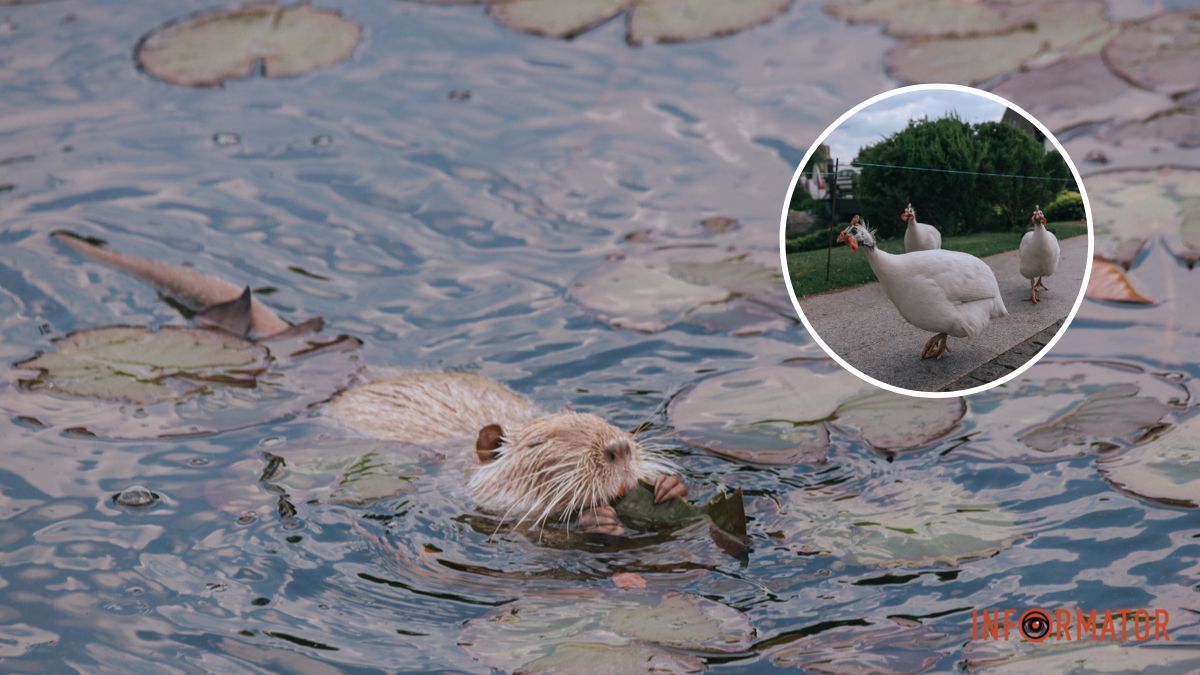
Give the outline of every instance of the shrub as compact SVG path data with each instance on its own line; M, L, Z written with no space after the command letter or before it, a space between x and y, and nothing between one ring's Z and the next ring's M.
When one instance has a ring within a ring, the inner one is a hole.
M1076 221L1084 219L1085 215L1082 197L1078 191L1063 190L1059 193L1051 203L1043 207L1043 212L1048 221Z
M818 250L822 250L828 247L829 243L829 234L827 226L817 226L811 231L786 241L786 251L790 254L806 251ZM838 226L839 229L834 234L835 239L838 232L846 226L843 224Z

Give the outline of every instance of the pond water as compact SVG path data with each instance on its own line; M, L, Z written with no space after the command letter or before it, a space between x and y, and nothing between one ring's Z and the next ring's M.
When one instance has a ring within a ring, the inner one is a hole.
M568 403L631 429L647 420L700 499L734 487L745 491L751 550L747 561L726 554L701 530L566 547L479 527L454 476L433 453L357 440L319 405L217 434L126 440L68 432L70 420L0 417L0 654L9 672L50 669L219 671L272 670L336 671L516 669L541 655L524 652L544 639L537 631L506 637L497 625L568 602L583 615L627 615L686 597L691 611L726 618L729 640L657 641L675 669L951 670L1032 653L1030 644L971 641L972 608L1159 608L1171 611L1172 652L1129 647L1133 664L1162 663L1165 671L1195 669L1200 645L1200 522L1196 509L1144 499L1107 481L1097 463L1172 436L1197 439L1194 400L1200 371L1200 274L1176 256L1178 228L1153 237L1131 262L1130 278L1156 305L1087 302L1050 359L1008 385L967 401L963 420L934 439L892 455L833 423L823 461L768 465L727 458L683 442L665 411L667 401L704 377L823 356L794 319L782 281L756 276L755 302L638 331L589 309L572 284L610 263L694 247L709 256L728 250L776 265L779 213L792 173L812 138L851 105L897 84L882 66L893 41L872 24L849 25L803 2L764 26L718 40L630 49L616 20L567 43L502 28L477 7L339 0L336 6L365 26L365 39L351 60L298 78L237 80L215 90L171 86L137 71L130 54L143 33L204 5L168 0L151 4L56 2L0 7L0 361L24 360L71 331L98 326L181 324L180 315L142 284L81 258L48 236L59 228L105 239L117 249L274 290L262 297L291 321L321 315L331 334L354 334L368 377L399 369L468 369L505 383L551 410ZM372 448L406 466L414 485L395 497L357 506L323 492L321 458L353 457ZM1125 160L1113 120L1064 133L1067 149L1104 150L1115 168L1200 168L1195 144L1169 142ZM559 641L620 646L646 630L591 627ZM291 477L260 483L268 452L291 459ZM112 496L139 485L160 497L149 507L121 506ZM618 591L612 578L625 571L646 579L645 591ZM9 403L26 396L8 376L0 394ZM724 218L737 219L734 232L701 225ZM1122 19L1156 10L1122 6ZM891 516L909 524L877 532ZM961 513L984 513L963 527ZM1194 480L1176 491L1200 494Z

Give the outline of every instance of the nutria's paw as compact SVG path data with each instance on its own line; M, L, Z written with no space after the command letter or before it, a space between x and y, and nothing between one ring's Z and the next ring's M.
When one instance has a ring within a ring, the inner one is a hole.
M623 534L624 529L613 506L603 505L584 512L579 518L578 525L584 532L607 534L617 536Z
M671 475L669 476L660 476L656 478L654 487L655 501L656 504L664 502L675 497L684 498L688 495L688 489L685 483L677 476Z

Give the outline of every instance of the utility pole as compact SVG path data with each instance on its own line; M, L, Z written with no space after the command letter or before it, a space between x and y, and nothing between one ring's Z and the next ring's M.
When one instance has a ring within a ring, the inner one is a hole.
M831 203L831 219L829 229L827 256L826 281L828 283L830 279L831 269L831 258L834 241L834 232L837 222L837 202L838 176L839 160L835 158L834 168L832 179L829 184Z

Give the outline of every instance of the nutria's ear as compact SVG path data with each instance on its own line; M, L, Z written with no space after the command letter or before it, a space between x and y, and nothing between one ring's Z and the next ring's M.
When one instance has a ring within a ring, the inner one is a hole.
M476 443L476 452L480 462L486 464L496 459L499 455L498 450L503 445L503 430L501 426L497 424L491 424L482 428L479 432Z
M252 296L250 287L246 286L241 294L235 299L209 306L195 316L194 320L197 326L222 330L233 334L239 337L248 337L251 326L251 304Z

